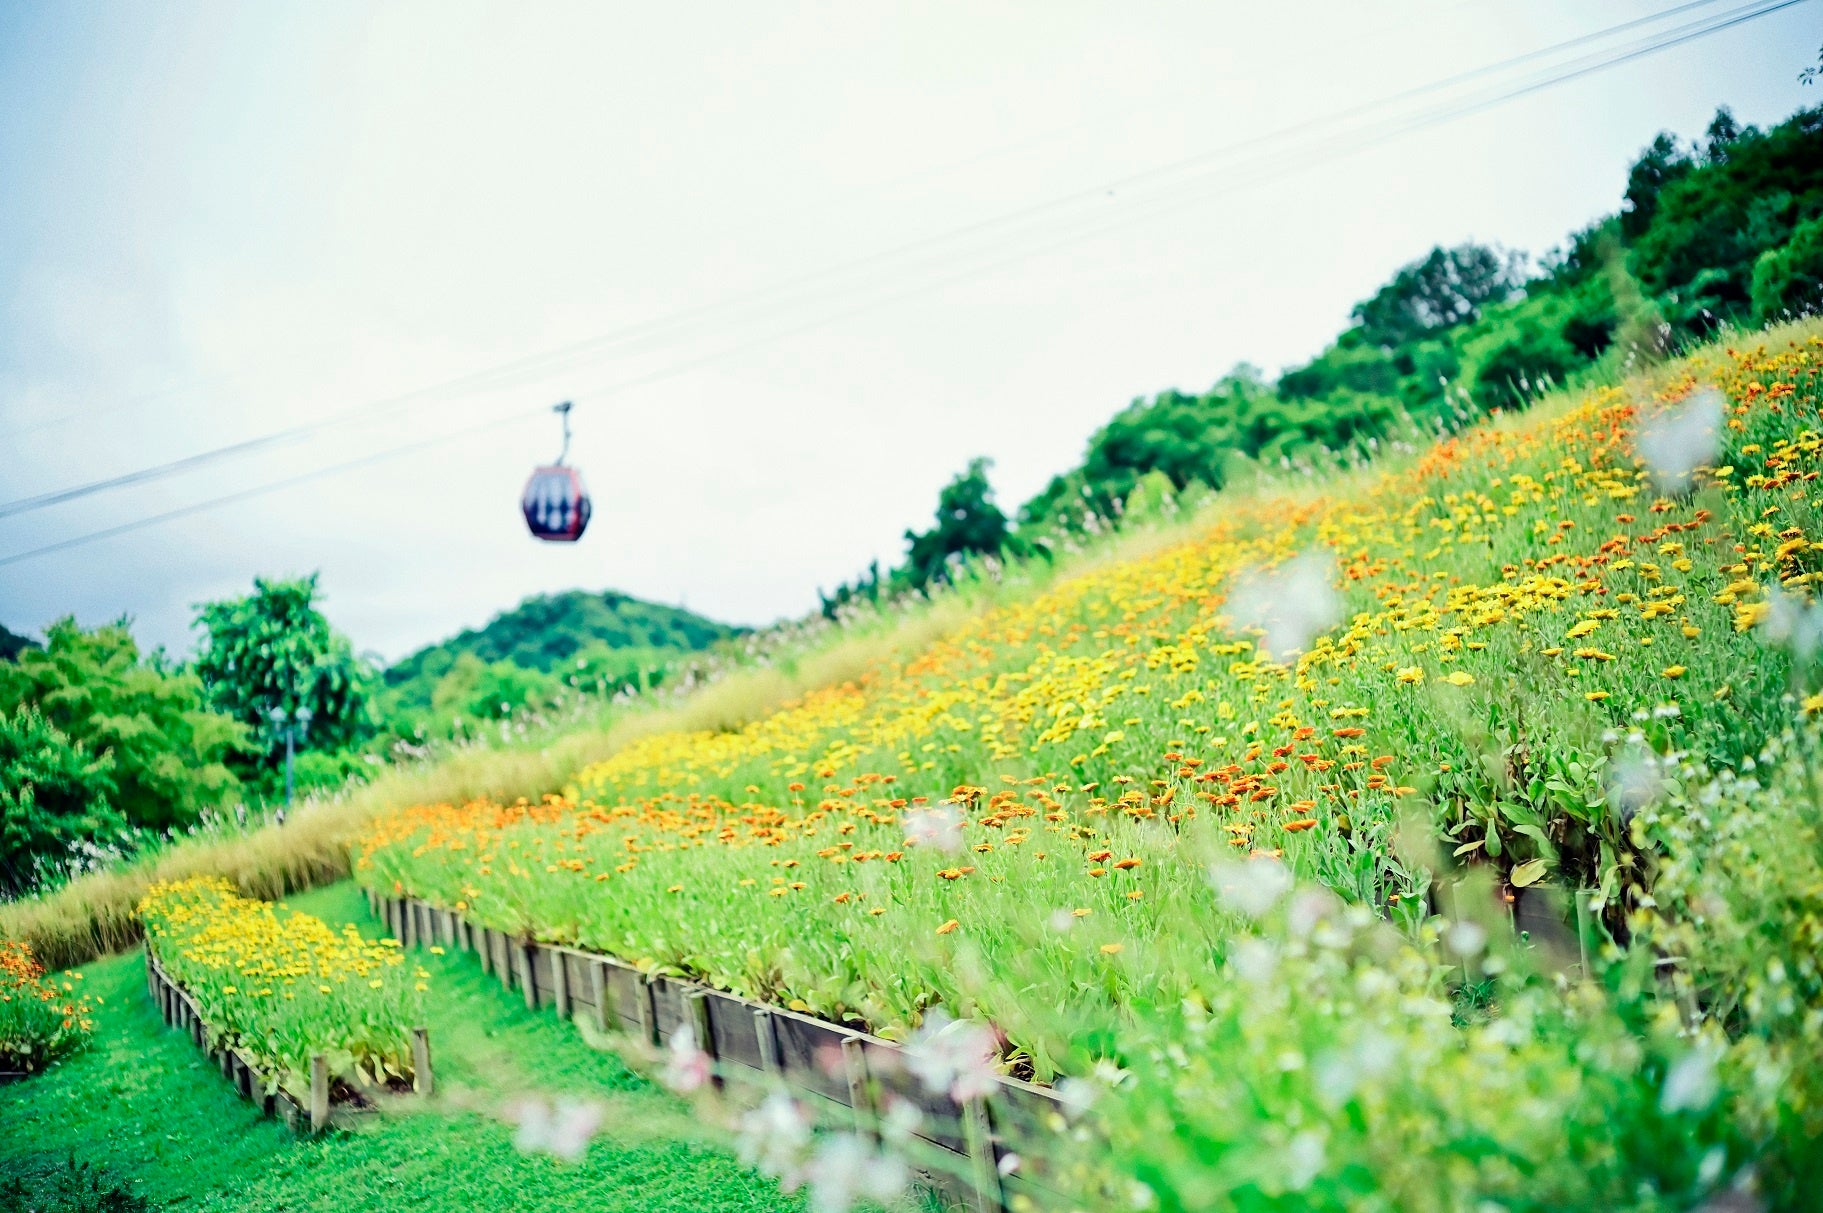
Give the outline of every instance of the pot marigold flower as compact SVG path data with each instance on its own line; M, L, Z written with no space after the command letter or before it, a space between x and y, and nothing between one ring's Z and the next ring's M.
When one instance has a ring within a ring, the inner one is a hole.
M959 921L953 918L948 920L938 927L935 933L938 935L946 935L956 930L959 925Z
M1418 666L1401 667L1396 674L1396 681L1401 684L1415 685L1424 683L1425 675L1423 669Z
M1284 823L1282 828L1287 832L1298 832L1313 828L1318 824L1316 818L1305 818Z
M1102 944L1099 949L1101 953L1109 955L1119 954L1123 950L1124 945L1118 942Z
M1674 679L1681 678L1687 671L1685 666L1674 664L1661 671L1663 677Z
M1584 698L1591 702L1599 702L1608 699L1610 696L1608 691L1592 691L1585 693Z
M1457 687L1465 687L1473 684L1475 680L1473 676L1463 671L1455 671L1440 678L1441 681Z

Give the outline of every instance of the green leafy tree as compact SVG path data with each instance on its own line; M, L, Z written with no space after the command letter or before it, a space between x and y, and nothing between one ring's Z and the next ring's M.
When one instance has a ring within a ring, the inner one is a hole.
M1558 383L1582 361L1576 351L1562 336L1534 321L1521 324L1477 369L1474 384L1475 397L1484 408L1518 409L1552 383Z
M25 636L10 631L4 625L0 625L0 661L13 660L19 653L36 646L36 642Z
M906 531L909 552L901 573L912 588L922 589L936 582L948 580L953 561L971 555L999 555L1007 545L1010 535L1008 520L996 503L988 474L992 464L990 460L977 457L940 491L934 526L926 532Z
M1413 342L1475 319L1487 305L1510 299L1522 289L1525 279L1523 254L1467 242L1452 248L1435 247L1427 256L1400 269L1389 283L1354 309L1353 318L1368 342L1390 349Z
M34 707L20 704L9 712L0 708L0 895L16 895L31 888L45 868L56 868L81 843L117 834L126 828L126 821L112 806L111 758L94 755L56 728Z
M1755 262L1751 291L1753 315L1758 322L1771 322L1789 312L1794 314L1823 307L1823 214L1796 227L1785 246L1763 252Z
M262 765L276 767L284 748L271 723L275 711L294 716L301 707L312 715L302 747L326 752L356 745L373 732L369 703L379 676L370 664L356 655L348 638L334 631L317 606L317 575L288 580L257 578L251 595L198 605L195 625L205 634L194 664L215 707L247 726L262 742Z
M113 808L133 827L163 829L188 825L205 809L222 803L240 789L226 762L248 749L248 729L210 707L199 677L172 668L157 654L144 658L124 621L86 631L67 617L49 626L43 646L22 651L16 664L0 665L0 704L31 704L51 725L93 754L110 756Z

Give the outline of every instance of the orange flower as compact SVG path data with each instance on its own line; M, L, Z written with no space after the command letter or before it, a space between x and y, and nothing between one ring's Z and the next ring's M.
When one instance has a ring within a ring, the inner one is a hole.
M936 935L945 935L950 933L957 929L959 925L958 919L950 919L936 929Z

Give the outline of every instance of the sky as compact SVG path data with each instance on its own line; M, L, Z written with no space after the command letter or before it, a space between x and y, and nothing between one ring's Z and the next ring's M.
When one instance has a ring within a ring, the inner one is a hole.
M53 4L0 0L0 504L106 479L273 434L289 435L203 467L0 518L0 624L29 633L66 614L89 626L129 615L143 644L187 652L195 603L249 591L254 576L319 573L325 612L362 649L390 661L543 591L612 588L746 625L814 611L818 590L903 555L905 528L927 525L939 486L981 454L1008 510L1079 460L1091 433L1130 400L1172 387L1200 391L1241 360L1274 371L1312 357L1346 324L1350 307L1430 246L1473 239L1541 253L1618 204L1628 164L1660 129L1698 136L1719 104L1763 126L1823 97L1796 80L1823 40L1823 0L1506 101L1498 96L1572 60L1743 5L1578 0L1232 3L496 3ZM558 454L557 400L574 400L572 462L588 480L595 518L579 544L543 545L527 536L516 502L530 468ZM1490 65L1660 13L1661 19L1495 72ZM118 527L122 533L9 563L8 557Z

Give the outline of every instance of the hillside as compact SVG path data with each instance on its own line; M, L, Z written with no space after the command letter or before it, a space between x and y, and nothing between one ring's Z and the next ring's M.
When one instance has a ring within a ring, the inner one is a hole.
M652 687L664 681L679 659L747 630L704 618L685 609L650 602L620 592L575 590L551 595L534 595L480 627L417 651L386 671L376 708L389 733L408 739L463 736L473 723L556 706L582 692L604 697L628 686Z
M682 608L650 602L620 592L574 590L550 595L534 595L477 629L466 629L454 637L415 652L385 671L385 681L392 687L424 676L439 677L466 653L486 663L508 661L524 669L550 673L593 646L699 651L720 640L744 633L745 629L712 621Z

